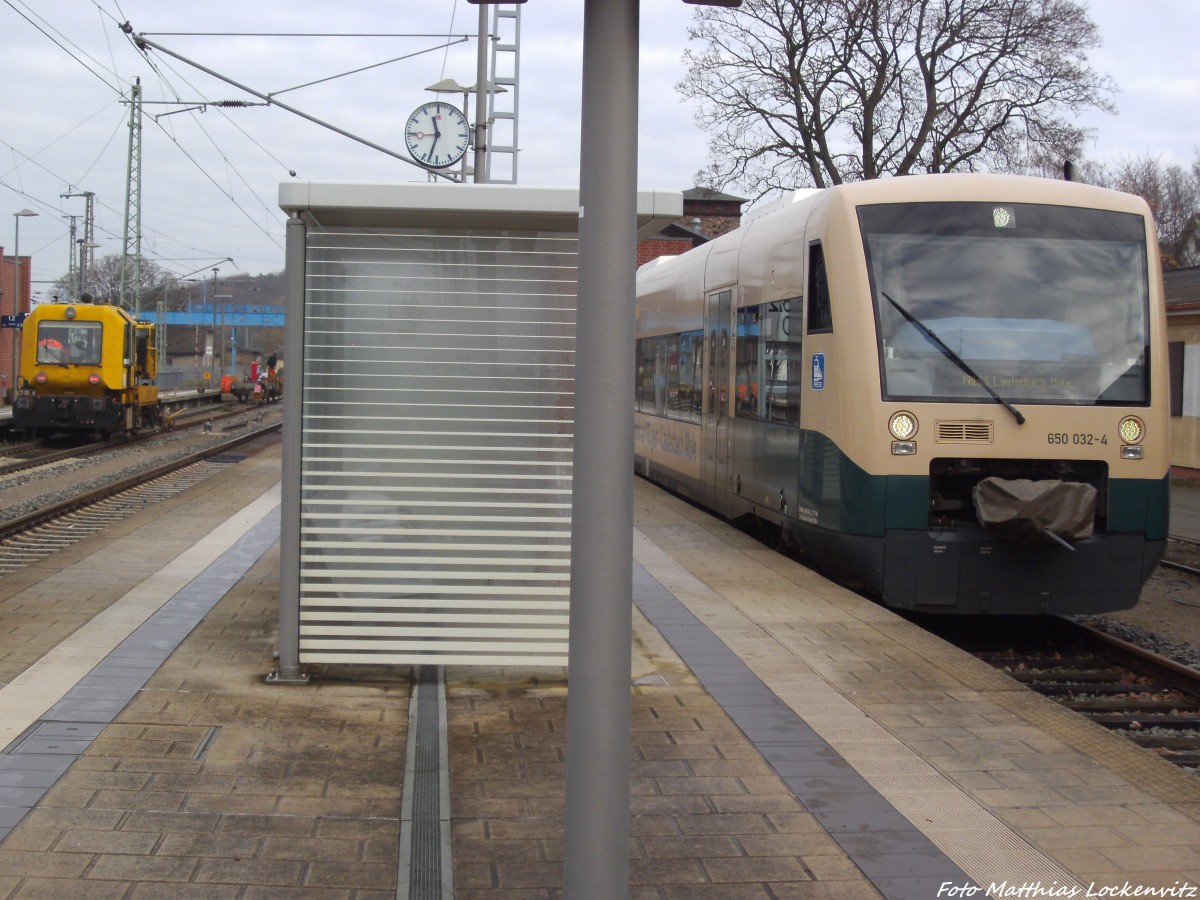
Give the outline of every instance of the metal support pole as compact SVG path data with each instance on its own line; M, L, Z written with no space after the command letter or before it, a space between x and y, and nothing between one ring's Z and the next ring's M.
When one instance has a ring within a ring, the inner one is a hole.
M476 90L474 172L474 183L487 183L487 120L488 98L491 88L488 77L487 56L487 41L489 37L488 22L488 6L480 3L478 15L478 40Z
M610 900L628 895L630 814L633 434L632 424L636 210L638 66L638 0L585 0L583 64L582 126L574 456L565 837L564 895L572 900Z
M143 262L141 254L142 131L142 96L139 77L135 77L130 92L129 142L124 232L120 273L119 304L126 309L132 311L135 318L139 317L143 272Z
M78 241L79 267L78 292L75 299L82 301L83 296L87 291L87 250L85 246L86 238Z
M67 284L66 297L61 299L77 301L79 296L77 274L75 268L76 248L77 216L64 216L69 222L68 265L66 279Z
M14 320L20 315L20 274L19 233L20 213L14 217L15 225L13 269L13 314ZM10 376L8 388L8 397L11 405L15 406L16 393L18 382L18 374L16 357L20 334L24 331L13 328L11 332L11 351Z
M219 384L220 377L217 370L217 355L218 343L216 307L217 299L217 287L216 283L219 271L218 267L213 269L212 287L213 291L212 298L213 305L212 310L212 334L211 338L210 379L212 386Z
M287 380L283 396L283 438L279 598L279 653L277 669L266 678L269 684L306 684L309 678L301 672L299 661L299 592L301 453L303 403L305 270L306 226L302 219L293 216L286 221L285 300L286 306L284 356Z
M14 274L13 307L14 318L19 316L21 311L21 289L19 243L19 226L21 218L37 216L39 214L27 208L14 213L14 243L13 270ZM10 382L8 388L11 403L15 406L16 393L19 379L18 360L18 349L23 332L23 328L12 329L11 346L12 353Z

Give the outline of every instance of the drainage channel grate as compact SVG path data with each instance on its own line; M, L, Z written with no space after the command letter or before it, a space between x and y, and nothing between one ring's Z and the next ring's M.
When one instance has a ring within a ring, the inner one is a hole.
M454 895L451 864L448 758L446 742L446 710L443 666L414 666L401 820L400 868L397 891L397 900L447 900Z

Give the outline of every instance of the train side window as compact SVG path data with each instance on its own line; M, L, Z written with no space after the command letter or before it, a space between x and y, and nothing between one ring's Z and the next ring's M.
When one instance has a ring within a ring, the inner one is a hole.
M702 361L703 333L699 330L679 334L679 384L678 388L679 404L679 418L685 421L699 423L701 419L703 392L703 372Z
M799 424L799 400L801 392L800 338L798 328L793 336L790 316L791 310L799 308L801 301L797 298L767 303L739 310L737 315L736 390L735 415L742 417L791 424Z
M808 334L832 332L832 312L828 280L822 245L818 242L814 242L809 249L807 330Z
M702 374L701 355L703 336L701 331L688 332L640 339L636 343L636 376L634 406L638 412L699 423L702 403Z
M635 408L640 412L648 413L653 412L654 404L654 391L653 387L654 367L654 338L644 338L636 341L636 350L637 360Z
M736 380L734 413L739 417L762 418L760 403L761 395L760 386L763 382L764 366L763 352L764 348L760 341L761 307L756 306L742 309L737 312L735 372Z
M1179 417L1183 415L1184 372L1185 360L1185 342L1170 342L1168 346L1169 376L1169 404L1171 417Z

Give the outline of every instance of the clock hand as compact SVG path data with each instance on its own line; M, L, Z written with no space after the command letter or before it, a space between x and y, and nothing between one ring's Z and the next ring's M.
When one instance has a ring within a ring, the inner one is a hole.
M437 115L432 116L432 121L434 132L434 139L429 148L429 155L432 157L434 149L441 135L440 129L438 128Z

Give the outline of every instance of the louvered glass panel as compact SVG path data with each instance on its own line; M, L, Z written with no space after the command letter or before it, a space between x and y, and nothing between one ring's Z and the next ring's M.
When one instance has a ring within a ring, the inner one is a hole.
M405 229L309 229L306 249L300 556L300 659L307 662L565 665L567 649L576 256L575 234Z

